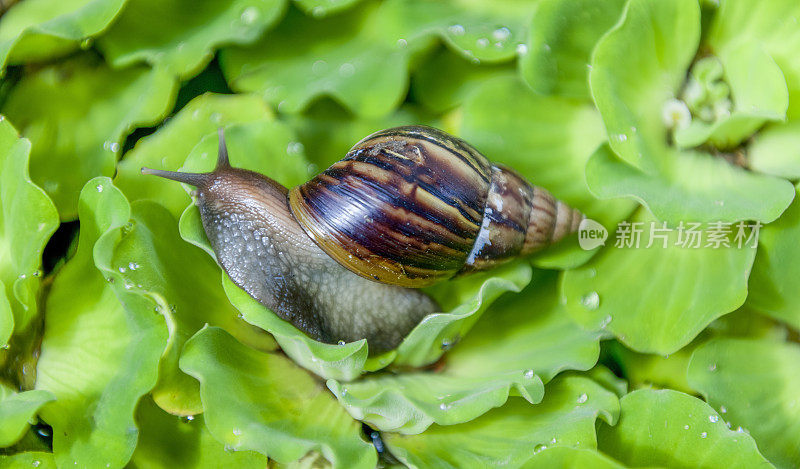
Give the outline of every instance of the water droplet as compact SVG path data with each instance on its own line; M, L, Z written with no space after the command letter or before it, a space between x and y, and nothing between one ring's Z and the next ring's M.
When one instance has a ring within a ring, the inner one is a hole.
M132 289L134 285L126 282L125 284L124 282L124 287L126 290L130 290Z
M700 435L701 438L706 438L707 436L707 432L702 432Z
M209 119L212 123L219 124L222 122L222 115L217 112L213 112L209 117Z
M720 413L727 413L727 408L724 406L720 406Z
M555 437L551 439L550 443L552 444L556 444L557 440Z
M596 291L592 291L582 296L580 300L582 305L587 309L594 310L598 308L600 304L600 299L599 295Z
M39 460L35 460L33 461L32 462L32 467L39 467L41 463L41 461Z
M287 146L287 153L291 155L294 155L302 153L304 149L304 145L300 142L290 142Z
M605 329L610 323L612 320L613 319L611 315L608 315L603 318L603 320L599 323L599 327L602 329Z
M35 271L32 274L33 277L40 277L42 274L43 273L39 270Z
M524 371L524 377L527 379L532 379L534 376L534 371L531 369Z
M347 343L343 340L339 340L338 343L339 346L343 346Z
M312 65L312 71L313 73L318 75L323 73L327 70L328 66L327 62L323 60L316 60Z
M503 41L509 38L511 34L511 31L506 27L501 27L492 32L492 36L496 39L500 41Z
M260 15L260 10L255 7L251 6L244 9L242 13L240 18L243 24L247 25L251 25L257 20Z
M534 447L533 454L537 454L547 449L547 446L543 444L538 444Z
M7 350L11 349L10 348L10 345L6 343L1 346L0 345L0 349Z
M23 273L18 276L19 279L26 279L27 277L27 275Z
M312 9L312 16L319 18L325 15L325 13L326 13L324 8L320 6L317 6Z
M487 47L489 44L489 40L485 38L481 38L477 40L476 43L478 47L483 48Z
M551 47L547 44L543 44L543 50L548 53L551 52Z
M237 318L241 319L245 318L244 317L243 313L238 313L237 316Z
M716 363L709 365L708 369L711 373L712 372L716 371L717 367Z
M583 393L578 397L576 402L580 404L586 403L588 400L588 395L585 393Z
M690 428L689 425L685 425L684 428L684 429L688 430Z
M186 420L189 421L193 421L195 417L192 415L188 415L190 416L186 416Z
M124 267L119 267L119 269L118 269L120 273L125 273L127 269Z
M106 142L106 144L104 144L104 148L106 148L113 153L117 153L118 152L120 147L118 143L116 142ZM107 148L106 146L107 143Z
M719 417L716 415L709 415L709 420L711 423L715 423L719 421Z
M237 436L241 435L242 433L242 431L240 429L236 428L235 427L232 431L233 434Z
M104 188L102 184L98 184L96 187L97 192L103 192Z
M460 36L464 34L465 32L465 27L459 24L453 24L455 25L451 25L448 29L449 33L455 36Z
M407 40L402 38L400 39L398 39L397 43L398 47L399 47L403 48L407 46Z
M234 452L235 450L234 446L233 446L229 444L225 444L224 447L224 451L229 452Z
M133 271L133 270L137 270L140 266L138 263L134 262L130 262L128 265L129 269Z
M441 403L439 406L440 410L445 411L447 411L448 410L450 406L449 405L445 403Z
M353 64L349 63L343 63L339 68L339 74L343 77L350 77L354 75L355 73L355 68Z
M92 44L92 39L91 37L83 39L80 43L80 48L84 50L86 50L90 48Z

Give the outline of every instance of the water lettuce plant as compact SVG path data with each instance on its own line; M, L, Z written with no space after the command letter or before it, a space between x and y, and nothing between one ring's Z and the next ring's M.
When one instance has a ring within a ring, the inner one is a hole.
M0 456L2 467L498 467L798 467L800 463L800 204L800 5L796 0L238 0L224 2L177 0L21 0L0 3ZM334 345L315 341L235 286L216 264L189 187L140 174L140 167L203 172L214 167L218 128L224 128L233 165L264 173L291 188L343 157L351 145L375 130L405 124L433 125L456 135L586 214L599 237L586 246L588 229L530 258L427 288L443 310L424 319L395 350L375 356L365 340Z

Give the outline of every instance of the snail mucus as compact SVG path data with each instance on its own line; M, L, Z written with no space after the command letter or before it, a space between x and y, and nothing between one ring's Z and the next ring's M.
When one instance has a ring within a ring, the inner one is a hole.
M307 182L289 190L265 175L230 166L222 128L219 132L219 153L216 168L210 173L185 173L142 168L142 172L193 185L203 226L219 263L233 282L265 306L316 340L331 343L367 339L371 355L393 349L427 315L442 310L436 302L417 288L460 275L489 268L537 251L576 230L584 215L554 198L547 190L532 185L513 170L491 162L466 142L439 130L422 126L405 126L379 131L361 140L341 160Z

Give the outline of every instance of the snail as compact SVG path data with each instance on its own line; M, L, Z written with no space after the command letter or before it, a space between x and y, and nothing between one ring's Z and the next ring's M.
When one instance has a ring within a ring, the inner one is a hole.
M314 339L329 343L367 339L371 354L391 350L427 315L442 310L436 302L418 288L449 278L492 267L536 251L576 230L584 216L503 165L494 164L466 142L439 130L422 126L405 126L378 131L357 143L341 161L291 191L266 176L230 165L222 128L219 132L219 154L215 170L209 173L186 173L142 168L142 172L196 186L195 201L200 211L203 227L220 264L234 283L264 305Z

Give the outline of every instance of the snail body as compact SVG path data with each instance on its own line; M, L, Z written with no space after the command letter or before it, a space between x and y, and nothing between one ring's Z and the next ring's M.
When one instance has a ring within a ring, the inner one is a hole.
M489 268L543 248L576 230L583 216L506 167L491 164L483 155L463 141L438 130L418 125L378 131L356 144L344 158L308 182L289 190L264 175L230 166L222 130L217 166L212 173L183 173L142 168L143 172L193 185L205 232L221 266L239 287L314 339L330 343L367 339L371 353L393 349L424 316L442 310L434 300L416 289L451 277Z

